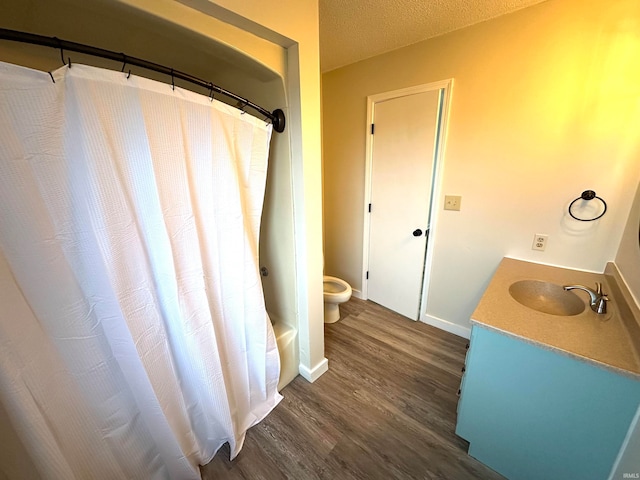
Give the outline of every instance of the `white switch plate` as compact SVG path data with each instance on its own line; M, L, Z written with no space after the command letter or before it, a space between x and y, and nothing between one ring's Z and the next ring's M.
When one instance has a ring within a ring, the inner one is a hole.
M451 210L458 211L460 210L461 202L461 196L459 196L445 195L445 202L444 209L447 210Z
M534 240L532 245L532 249L535 250L543 251L545 250L548 238L548 235L542 234L535 234L534 236Z

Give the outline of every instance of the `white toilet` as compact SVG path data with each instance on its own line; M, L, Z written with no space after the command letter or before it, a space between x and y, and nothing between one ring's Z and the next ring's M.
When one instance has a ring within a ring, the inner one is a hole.
M324 305L324 323L333 323L339 320L340 316L339 308L339 304L343 303L349 300L352 294L352 288L348 283L341 279L330 276L323 276L323 283Z

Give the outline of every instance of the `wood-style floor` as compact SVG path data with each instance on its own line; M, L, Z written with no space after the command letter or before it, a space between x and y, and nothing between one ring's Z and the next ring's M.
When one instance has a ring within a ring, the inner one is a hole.
M202 469L203 479L292 479L296 480L317 479L478 479L489 480L503 478L467 455L467 443L455 435L457 396L465 353L466 340L419 322L414 322L371 302L353 298L341 307L341 321L325 326L325 354L329 361L329 371L312 384L299 377L282 390L284 399L268 417L248 431L243 449L234 461L229 461L228 445L224 446L212 461Z

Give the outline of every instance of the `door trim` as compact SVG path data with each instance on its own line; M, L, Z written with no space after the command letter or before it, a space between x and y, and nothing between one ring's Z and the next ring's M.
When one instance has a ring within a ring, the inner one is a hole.
M369 269L369 246L370 224L369 205L371 201L373 149L373 135L371 131L371 124L374 123L375 107L376 103L391 99L430 91L444 89L440 114L439 131L435 141L437 145L434 169L434 179L430 212L430 229L425 258L422 291L419 314L419 319L423 318L426 314L433 249L435 235L437 230L437 214L441 208L441 185L451 100L454 80L452 78L445 80L396 90L378 94L367 96L366 151L364 197L363 213L364 217L363 240L362 275L361 280L362 290L361 295L363 299L368 299L368 286L367 273Z

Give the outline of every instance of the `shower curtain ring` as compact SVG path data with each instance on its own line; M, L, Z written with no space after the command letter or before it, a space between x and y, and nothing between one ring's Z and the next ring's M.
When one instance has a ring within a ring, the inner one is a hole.
M210 82L209 85L209 92L210 90L209 98L211 102L212 102L214 98L213 89L213 83Z
M172 90L176 91L175 90L174 75L174 70L175 69L171 68L171 74L172 86Z
M123 53L121 53L123 61L123 66L122 64L121 72L124 73L125 67L127 63L127 58L125 54Z

